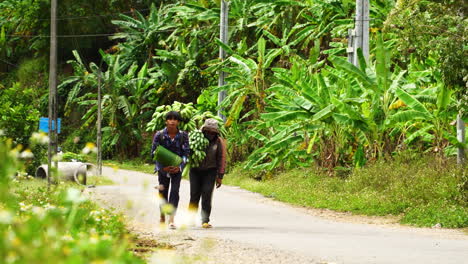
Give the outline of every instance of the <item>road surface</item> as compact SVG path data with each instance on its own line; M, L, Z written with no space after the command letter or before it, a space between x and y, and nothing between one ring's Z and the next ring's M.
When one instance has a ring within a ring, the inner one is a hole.
M410 228L397 225L380 225L332 220L317 216L302 208L293 207L235 187L223 185L220 189L216 189L213 200L212 221L214 228L207 230L200 228L200 222L194 227L187 227L190 218L186 210L189 198L189 181L182 180L180 193L181 197L176 221L179 231L168 230L158 224L159 214L157 192L153 187L157 185L157 176L131 171L103 168L103 174L114 181L116 185L91 187L89 191L94 198L104 204L117 208L122 211L137 230L147 230L155 234L164 234L168 237L179 237L178 243L191 240L212 239L212 249L216 247L216 241L230 241L243 246L232 246L224 251L242 247L243 252L236 252L239 259L246 254L250 254L251 263L360 263L455 263L468 263L468 235L456 230ZM233 259L229 260L229 255L211 263L243 263ZM292 260L297 256L297 261ZM257 261L256 253L259 257Z

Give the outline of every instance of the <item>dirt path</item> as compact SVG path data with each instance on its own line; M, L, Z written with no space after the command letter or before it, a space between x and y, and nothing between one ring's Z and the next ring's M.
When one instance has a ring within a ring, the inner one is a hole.
M103 173L117 183L111 186L101 186L86 190L92 197L106 206L116 208L126 215L133 230L142 235L175 245L176 250L160 251L153 255L150 262L159 263L264 263L272 264L279 263L464 263L468 258L468 236L457 230L411 228L396 224L393 218L362 217L322 210L313 210L293 207L235 187L225 186L215 191L212 219L213 229L204 230L199 227L186 227L189 218L186 211L189 191L188 182L184 181L181 186L181 198L176 223L180 228L175 231L166 229L158 224L158 210L157 191L153 188L157 183L157 176L137 172L104 168Z

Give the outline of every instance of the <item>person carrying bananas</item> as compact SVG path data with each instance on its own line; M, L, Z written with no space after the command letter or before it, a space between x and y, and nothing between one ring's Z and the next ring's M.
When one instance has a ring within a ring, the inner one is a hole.
M178 155L183 159L179 166L164 166L156 160L155 165L155 174L157 171L159 184L158 186L159 196L163 199L163 203L160 204L160 224L166 224L165 212L169 211L170 215L169 222L169 228L175 229L174 220L175 213L179 202L179 192L182 175L182 172L187 162L190 151L188 136L187 132L178 129L179 122L182 120L181 115L175 111L171 111L166 114L165 119L166 127L162 130L156 132L153 138L151 153L152 159L154 158L154 153L157 147L160 145ZM167 210L167 201L172 206L171 210Z
M205 151L207 156L200 162L198 167L191 168L189 176L190 184L190 196L189 211L196 213L198 210L199 203L201 197L201 212L202 228L211 228L210 217L212 206L212 198L215 184L218 189L222 184L222 180L225 172L226 162L226 146L219 134L218 121L210 118L206 120L201 130L206 138L208 139L209 143Z

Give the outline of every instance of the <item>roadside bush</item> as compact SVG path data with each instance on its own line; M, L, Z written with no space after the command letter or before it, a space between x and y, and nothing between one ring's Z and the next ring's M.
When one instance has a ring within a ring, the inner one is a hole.
M122 216L113 214L108 210L102 210L82 196L82 190L74 188L69 184L61 184L57 186L51 186L51 191L47 189L46 181L33 179L32 177L12 177L19 166L16 159L16 153L11 151L11 141L0 140L0 263L94 263L98 262L119 263L144 263L141 259L137 258L128 250L131 245L122 220Z

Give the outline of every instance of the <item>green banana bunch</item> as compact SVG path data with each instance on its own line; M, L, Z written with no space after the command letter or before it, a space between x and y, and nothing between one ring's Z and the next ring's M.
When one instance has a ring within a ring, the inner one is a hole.
M223 125L223 120L219 117L209 111L200 113L191 102L186 104L176 101L171 105L161 105L156 108L151 120L147 125L146 130L150 132L163 129L165 126L165 115L170 111L175 111L179 112L183 120L179 124L179 129L180 129L189 133L189 146L191 150L191 154L188 165L184 171L185 175L187 174L190 167L198 167L200 163L206 156L205 150L209 143L209 142L204 136L201 130L200 130L206 119L211 118L216 119L219 123L219 129L222 136L226 135L226 131Z
M195 122L191 119L196 115L197 111L194 107L192 102L186 104L176 101L171 105L166 105L158 106L152 116L151 121L147 124L146 131L154 132L154 131L162 129L165 127L165 115L170 111L176 111L180 113L183 120L180 122L179 127L180 129L188 132L193 130L197 128Z
M208 139L206 138L205 137L201 130L194 130L189 133L189 144L191 151L191 155L189 161L191 167L198 167L200 164L204 159L206 155L206 154L205 150L209 143Z
M192 102L186 104L176 101L171 105L164 105L158 106L152 116L151 121L146 125L146 131L152 132L163 129L165 126L165 115L170 111L175 111L179 112L183 120L179 124L179 129L184 131L189 132L196 130L201 127L206 119L211 118L218 120L220 127L220 131L222 135L225 135L225 130L223 126L223 120L219 117L209 111L201 113L195 108Z

